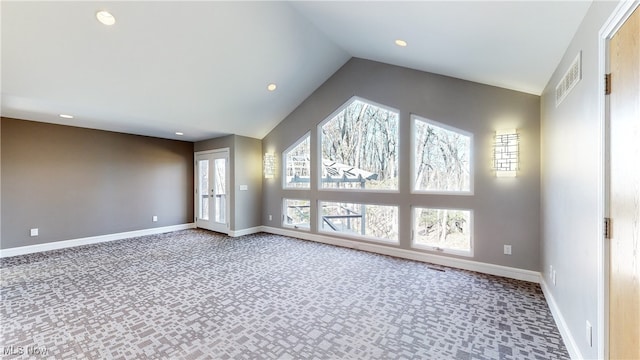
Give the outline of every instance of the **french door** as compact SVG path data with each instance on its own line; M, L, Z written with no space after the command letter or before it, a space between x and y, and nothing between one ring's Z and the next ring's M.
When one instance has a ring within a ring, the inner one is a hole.
M196 223L197 227L227 234L229 229L229 196L228 192L229 176L229 149L222 149L211 151L195 153L195 160L196 162L195 171L196 185L195 183Z

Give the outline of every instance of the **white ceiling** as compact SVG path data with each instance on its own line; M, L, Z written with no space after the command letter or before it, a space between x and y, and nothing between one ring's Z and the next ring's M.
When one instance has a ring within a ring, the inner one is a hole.
M587 1L549 2L536 1L410 2L180 2L25 2L1 1L2 39L2 116L192 141L234 133L261 139L352 56L408 67L535 94L541 93L591 3ZM101 9L109 10L118 20L110 28L97 22L94 15ZM410 44L402 49L392 43L400 37ZM265 89L272 81L279 86L273 93ZM62 113L75 115L74 119L58 118Z

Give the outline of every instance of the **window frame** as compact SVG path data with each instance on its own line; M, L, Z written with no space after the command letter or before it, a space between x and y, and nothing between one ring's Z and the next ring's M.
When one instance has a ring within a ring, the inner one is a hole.
M282 227L285 228L296 229L294 230L311 231L312 204L310 199L296 198L292 198L282 197ZM286 223L285 219L287 215L287 200L301 201L305 201L309 202L309 220L308 227L301 226L297 225L289 224Z
M313 175L313 169L311 165L311 147L312 149L311 140L311 131L307 131L307 132L281 153L282 163L282 190L311 190L311 179ZM308 186L304 187L295 187L287 186L287 154L300 144L304 142L309 137L309 162L310 160L309 169L309 181Z
M456 196L474 196L475 162L474 136L471 132L464 130L415 114L410 114L411 124L411 129L410 168L410 193L413 194L451 195ZM417 173L416 164L416 129L418 121L469 137L469 190L460 191L452 190L422 190L416 189L416 177Z
M316 148L318 159L316 168L317 174L317 190L320 192L326 191L333 192L350 192L373 193L380 193L399 194L401 186L400 159L401 144L402 142L400 134L401 130L401 114L400 110L357 96L353 96L338 107L329 115L325 117L322 121L317 124L317 139ZM337 188L327 188L323 187L322 174L323 174L322 141L323 134L322 129L323 125L335 118L339 113L356 101L363 102L383 109L387 111L396 113L398 115L397 124L397 133L396 152L397 160L396 164L398 172L396 189L381 189Z
M317 228L317 233L337 237L341 237L351 239L368 241L369 242L375 242L388 245L400 245L400 206L393 204L368 203L356 202L349 200L342 201L338 200L317 200L317 219L318 223ZM322 207L323 203L345 203L370 206L378 206L395 207L397 215L396 219L398 228L398 239L396 240L371 236L334 231L323 230Z
M474 225L474 209L445 207L440 206L436 207L420 206L411 206L411 248L453 255L468 257L474 257L474 234L475 230ZM416 211L421 210L421 209L436 210L469 211L469 244L470 248L468 251L448 248L442 248L435 246L416 243Z

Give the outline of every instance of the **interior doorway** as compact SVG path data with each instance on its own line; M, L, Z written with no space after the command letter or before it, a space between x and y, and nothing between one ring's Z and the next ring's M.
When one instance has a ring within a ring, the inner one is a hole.
M195 154L195 202L196 224L197 227L228 234L229 228L229 211L230 207L229 196L229 149L220 149L211 151L199 152Z

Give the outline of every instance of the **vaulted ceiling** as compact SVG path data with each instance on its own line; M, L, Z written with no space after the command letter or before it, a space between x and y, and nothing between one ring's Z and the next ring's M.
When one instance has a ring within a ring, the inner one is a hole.
M2 50L1 56L2 116L145 135L193 141L231 134L262 138L351 57L358 57L535 94L541 93L589 7L591 1L447 1L401 2L397 1L313 2L143 2L35 2L1 1ZM98 10L107 10L117 18L114 25L106 26L97 21L95 15ZM407 42L406 48L394 45L398 38ZM266 90L270 83L278 85L275 91ZM73 115L72 119L60 118L60 114Z

